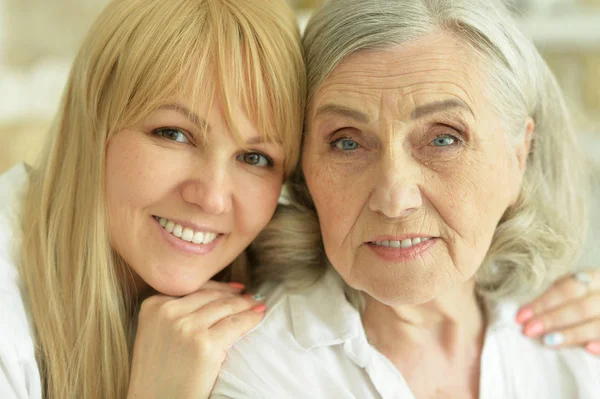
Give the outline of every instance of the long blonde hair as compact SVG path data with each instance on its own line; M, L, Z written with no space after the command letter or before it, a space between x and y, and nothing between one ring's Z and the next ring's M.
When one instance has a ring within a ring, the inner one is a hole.
M105 149L109 138L121 129L146 117L170 97L190 91L190 81L196 97L211 101L218 96L228 122L235 131L233 104L240 103L251 120L267 138L282 143L286 154L285 167L288 175L298 159L305 94L305 70L295 16L284 0L118 0L112 2L98 18L76 58L44 156L30 176L30 187L22 215L23 238L21 272L26 288L27 305L31 311L37 344L37 356L45 398L118 398L127 396L132 345L130 337L136 299L127 289L125 265L110 245L105 208Z
M315 13L307 25L303 41L307 65L308 106L327 77L345 58L359 50L373 48L384 49L407 44L429 34L445 31L455 35L481 58L486 70L486 92L490 102L505 124L504 128L512 138L523 139L525 122L529 116L534 119L536 127L520 196L516 205L508 209L497 227L488 253L476 276L477 288L480 294L490 299L514 298L521 299L534 294L555 278L570 271L576 262L585 232L586 178L573 127L560 89L554 77L532 43L522 35L500 0L332 0ZM306 285L316 280L328 267L315 208L300 169L298 169L290 188L294 206L278 209L272 222L253 243L253 252L260 265L254 281L281 280L291 285ZM360 298L357 293L346 286L350 298Z

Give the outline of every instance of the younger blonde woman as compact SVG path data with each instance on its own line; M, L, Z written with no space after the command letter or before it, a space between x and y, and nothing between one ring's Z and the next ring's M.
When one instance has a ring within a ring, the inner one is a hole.
M117 0L108 5L91 30L76 59L44 157L34 170L19 164L0 178L0 306L4 320L0 325L0 393L3 398L201 398L209 395L228 346L260 321L265 309L259 298L239 294L247 277L245 249L272 217L283 182L297 161L304 99L304 68L295 16L283 0Z

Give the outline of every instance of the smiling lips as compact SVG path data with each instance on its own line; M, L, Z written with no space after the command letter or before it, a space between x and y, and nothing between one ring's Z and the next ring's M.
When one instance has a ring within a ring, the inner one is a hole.
M401 240L392 240L376 241L370 242L371 244L384 247L397 248L409 248L427 241L433 237L416 237L414 238L409 238Z
M438 240L434 237L414 237L400 240L378 240L367 242L367 246L376 256L385 261L392 262L411 262L430 249Z
M165 230L170 233L174 236L184 241L189 242L196 244L201 244L205 245L211 243L218 237L217 233L197 231L192 230L191 228L185 227L181 225L162 217L155 217L155 218L163 228Z

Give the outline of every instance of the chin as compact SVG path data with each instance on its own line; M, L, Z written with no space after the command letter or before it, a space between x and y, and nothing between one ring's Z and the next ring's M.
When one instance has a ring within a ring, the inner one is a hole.
M442 281L432 281L433 279L422 276L409 275L407 276L396 276L381 276L377 278L372 277L362 281L357 284L350 284L352 287L364 292L376 300L389 306L419 305L430 301L441 295L448 287L449 283Z
M208 279L200 279L174 278L172 277L167 280L163 279L160 281L155 281L151 284L149 284L154 290L163 295L177 297L182 297L190 294L200 289L202 285L204 285Z

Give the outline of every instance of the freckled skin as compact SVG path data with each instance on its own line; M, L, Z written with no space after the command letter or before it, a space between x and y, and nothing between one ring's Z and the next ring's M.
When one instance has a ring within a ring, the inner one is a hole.
M509 143L507 133L501 129L501 120L484 94L485 79L478 69L478 58L455 38L447 34L434 34L409 45L387 50L362 50L345 59L325 81L309 108L306 139L303 151L302 167L319 216L326 253L333 265L350 285L389 305L419 304L430 300L470 280L483 261L498 222L507 208L517 200L523 173L516 154L526 146L525 139L517 148ZM388 235L397 236L409 233L440 238L426 254L411 262L388 262L377 257L365 244L379 236ZM413 118L416 108L448 100L459 100L469 108L455 107ZM367 122L336 113L318 113L319 109L328 103L363 112L368 118ZM339 138L352 140L360 146L354 151L342 151L331 142ZM458 145L443 147L433 145L435 138L449 134L458 138Z
M138 290L143 291L149 286L166 295L183 296L195 291L235 259L265 226L273 215L282 184L284 155L282 147L271 142L252 145L249 151L237 144L225 123L219 106L215 106L207 112L202 112L202 105L197 113L210 125L206 145L177 142L152 134L153 130L163 127L183 129L191 136L201 136L199 129L180 113L171 109L160 109L138 124L124 129L111 138L107 147L106 170L107 205L111 240L117 251L129 266L136 281ZM225 234L213 251L203 255L183 253L174 249L161 235L152 215L196 223ZM239 153L258 151L274 159L275 168L267 169L241 162L236 158ZM260 135L240 110L238 123L243 141ZM183 99L178 102L189 107Z

